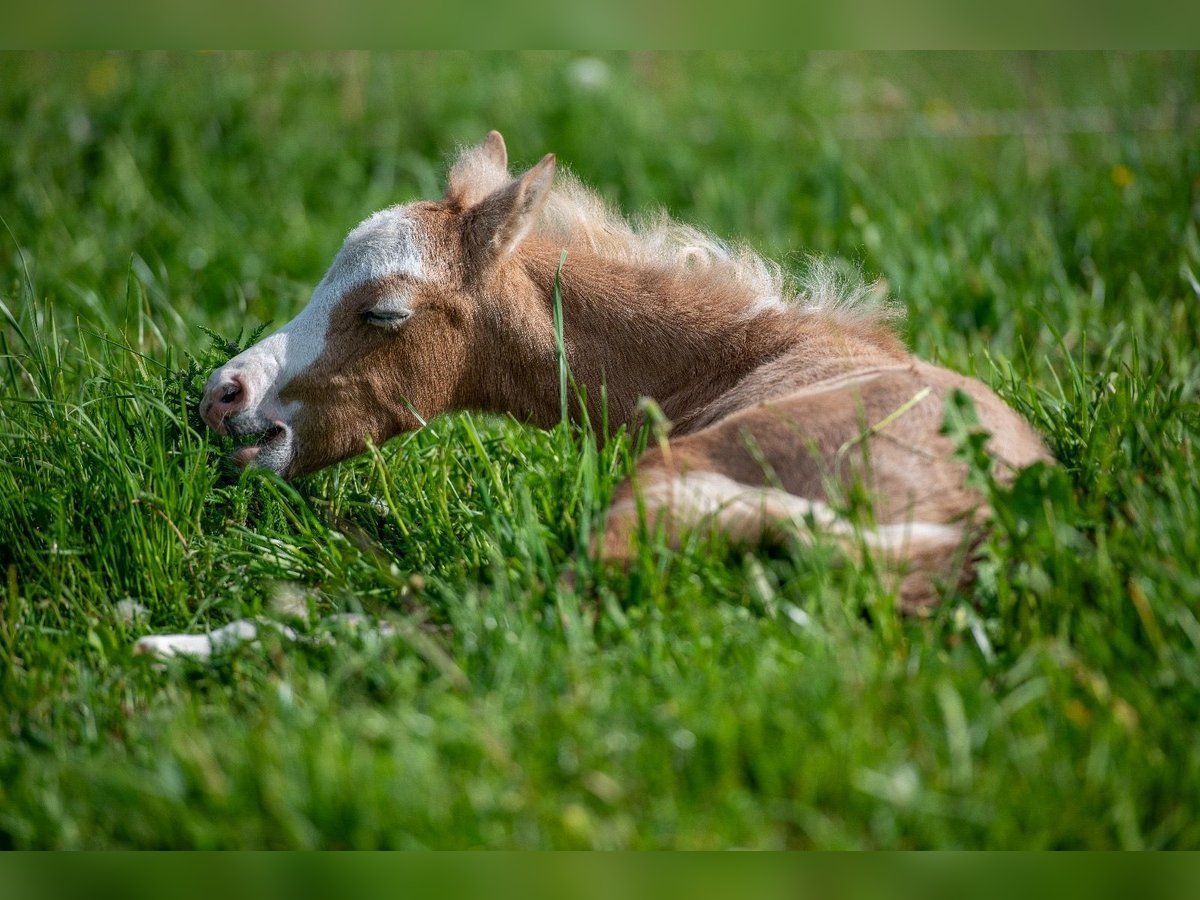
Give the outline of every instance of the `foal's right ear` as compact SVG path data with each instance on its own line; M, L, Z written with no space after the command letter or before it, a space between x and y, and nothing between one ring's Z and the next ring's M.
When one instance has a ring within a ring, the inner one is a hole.
M465 214L465 239L469 252L482 264L510 254L533 227L550 194L555 167L555 154L547 154L541 161L519 177L495 191L467 210Z

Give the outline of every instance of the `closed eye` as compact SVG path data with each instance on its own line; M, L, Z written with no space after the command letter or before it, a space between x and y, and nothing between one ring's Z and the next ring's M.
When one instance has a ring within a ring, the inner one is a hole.
M394 298L389 298L378 303L374 306L365 310L361 314L362 320L368 324L380 327L396 327L412 316L412 309L403 303Z

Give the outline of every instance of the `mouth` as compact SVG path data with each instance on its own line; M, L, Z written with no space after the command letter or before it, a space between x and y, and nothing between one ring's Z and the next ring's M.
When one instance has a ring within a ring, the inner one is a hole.
M271 468L276 468L274 458L282 455L287 443L288 429L281 423L271 423L264 431L257 434L247 434L242 436L252 438L251 442L241 446L232 453L233 462L244 467L256 461ZM265 458L260 460L260 454L271 458L270 462Z

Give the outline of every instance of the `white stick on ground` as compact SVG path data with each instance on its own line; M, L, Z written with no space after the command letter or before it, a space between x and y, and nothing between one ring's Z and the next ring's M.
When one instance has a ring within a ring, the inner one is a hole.
M217 629L203 633L148 635L139 639L134 646L135 654L152 656L162 659L184 657L199 660L207 659L216 653L231 650L243 644L256 643L262 628L274 630L287 641L298 641L301 636L293 628L269 619L241 619ZM356 630L370 630L382 637L389 637L395 634L395 627L389 622L370 619L359 614L345 613L332 615L323 619L320 624L347 627ZM319 639L332 641L332 636L326 633Z

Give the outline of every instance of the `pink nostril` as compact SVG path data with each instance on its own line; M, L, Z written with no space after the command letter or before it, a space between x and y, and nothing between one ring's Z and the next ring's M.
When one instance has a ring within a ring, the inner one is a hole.
M217 384L208 390L201 407L201 413L208 424L220 433L225 433L225 419L246 405L246 393L244 383L238 375L232 375L230 380Z

